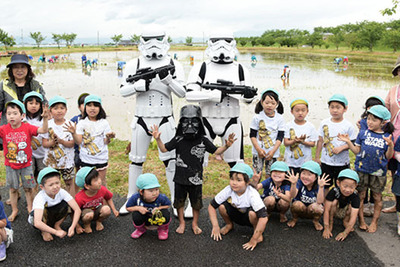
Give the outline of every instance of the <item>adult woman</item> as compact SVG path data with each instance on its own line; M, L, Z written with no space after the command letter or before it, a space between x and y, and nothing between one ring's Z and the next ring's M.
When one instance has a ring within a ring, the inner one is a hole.
M391 121L395 127L395 131L393 132L393 136L395 143L400 135L400 84L399 84L392 87L389 92L385 100L385 104L388 109L391 113ZM394 175L397 169L397 160L393 157L389 162L388 167L392 174L392 180L394 179ZM392 71L393 76L400 76L400 58L399 56ZM388 208L383 209L382 212L389 213L396 212L396 205Z

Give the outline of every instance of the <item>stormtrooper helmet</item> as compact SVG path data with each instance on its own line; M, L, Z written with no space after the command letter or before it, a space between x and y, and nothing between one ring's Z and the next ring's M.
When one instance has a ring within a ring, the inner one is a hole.
M217 63L232 63L238 51L236 48L236 42L232 34L215 34L211 35L208 41L208 46L206 50L206 53L210 60Z
M165 33L166 32L159 31L155 32L150 32L142 33L138 47L139 50L144 57L149 60L152 59L162 59L167 53L170 47L170 45L168 42L168 38Z
M193 105L187 105L183 107L182 106L180 113L180 120L178 126L177 132L182 135L186 138L192 139L198 136L199 135L205 135L205 131L202 120L201 108L199 106Z

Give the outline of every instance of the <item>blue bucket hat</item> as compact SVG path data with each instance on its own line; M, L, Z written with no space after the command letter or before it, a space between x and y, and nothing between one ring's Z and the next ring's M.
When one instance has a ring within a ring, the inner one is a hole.
M375 105L373 106L366 112L372 114L377 117L385 121L388 120L390 120L391 116L391 114L387 108L381 105Z
M355 180L358 184L359 182L359 177L356 171L349 169L345 169L343 170L339 173L338 178L346 178Z
M29 60L27 56L22 54L16 54L11 57L11 61L7 66L7 68L11 67L14 64L20 63L25 64L29 66L32 66L29 64Z
M49 101L49 107L51 107L56 104L61 103L65 104L66 105L67 105L67 101L64 97L58 96L56 96L52 98Z
M285 162L281 161L278 161L274 162L271 166L270 172L275 171L287 172L289 171L289 167L288 166Z
M149 173L145 173L138 176L136 183L137 186L140 190L145 189L159 188L160 186L160 185L157 178L154 174Z
M333 101L342 103L346 106L348 106L348 101L344 95L340 94L335 94L328 100L328 104Z
M248 165L244 163L236 163L230 170L230 172L235 172L245 174L249 177L250 180L253 176L253 172L252 168Z
M39 93L34 91L32 91L30 92L25 94L23 100L23 102L25 102L27 98L31 97L35 97L39 98L43 103L43 98L42 94Z
M12 103L15 104L21 108L22 112L23 115L24 113L25 115L26 111L24 104L20 101L15 99L13 100L12 100L6 103L5 107L7 108L8 105Z
M275 89L271 88L270 88L263 90L260 96L262 100L263 95L267 92L269 91L275 93L279 98L279 94Z
M88 95L85 99L84 104L86 107L86 104L92 102L96 102L101 104L102 102L101 103L101 98L99 96L90 94L91 95Z
M58 174L59 176L59 172L55 169L50 167L47 167L45 168L39 172L37 180L38 185L39 184L41 184L43 177L51 173Z
M308 161L302 164L301 169L309 170L311 172L319 176L323 173L322 172L321 168L319 164L313 161Z
M75 182L78 187L83 188L85 184L85 181L86 177L94 167L89 167L85 166L87 167L82 167L76 174Z

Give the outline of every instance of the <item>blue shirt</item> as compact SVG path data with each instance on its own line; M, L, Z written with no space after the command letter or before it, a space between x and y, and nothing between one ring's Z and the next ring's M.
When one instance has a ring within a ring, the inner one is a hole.
M153 209L162 206L170 206L171 202L168 197L164 194L159 194L159 197L153 202L149 203L144 201L141 197L140 193L134 193L129 199L127 203L126 207L142 206L147 208L149 212L150 213L151 213Z
M367 120L368 119L364 118L360 120L360 132L363 131L367 130L368 129Z
M77 125L82 116L81 114L75 116L70 120L73 122ZM79 154L79 144L78 146L75 142L74 147L74 149L76 154Z
M400 152L400 135L396 141L394 148L395 153L396 152ZM400 163L399 165L396 159L397 167L396 175L400 175Z
M318 190L319 190L318 186L313 186L313 188L309 191L307 188L299 178L296 187L298 191L298 192L294 200L299 201L300 201L306 205L307 206L313 203L315 203L317 202L317 198Z
M356 154L355 167L356 171L360 171L361 172L379 176L384 176L386 175L388 159L387 159L385 154L388 148L388 146L382 136L388 137L391 135L388 133L376 133L370 130L366 130L359 133L356 140L355 144L361 147L360 153Z
M10 229L12 229L11 226L11 224L8 219L6 215L4 210L4 206L1 200L0 202L0 220L6 219L6 227Z
M263 199L268 196L274 196L276 200L277 200L281 199L274 193L273 188L277 188L276 187L271 177L267 179L261 182L261 183L263 186L264 191L262 196L261 196ZM280 187L279 188L284 195L286 191L290 191L290 185L285 184L287 183L282 183Z

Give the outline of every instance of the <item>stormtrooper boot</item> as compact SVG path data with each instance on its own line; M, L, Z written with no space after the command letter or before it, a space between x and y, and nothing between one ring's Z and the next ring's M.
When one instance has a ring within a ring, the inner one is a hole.
M137 192L137 188L136 183L137 178L141 173L142 175L142 169L143 167L138 165L130 164L129 167L129 186L128 191L127 200L124 204L120 209L119 212L121 215L125 215L129 213L126 209L126 205L129 199L133 194Z

